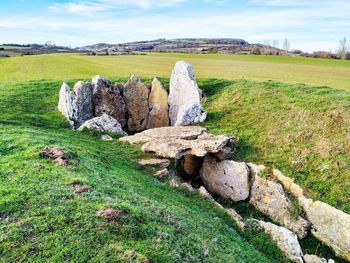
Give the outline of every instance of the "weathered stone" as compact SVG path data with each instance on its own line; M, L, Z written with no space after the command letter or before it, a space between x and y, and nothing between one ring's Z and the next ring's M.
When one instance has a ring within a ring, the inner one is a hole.
M167 159L144 159L139 162L139 164L142 166L160 166L164 168L165 168L169 167L170 163L171 162Z
M297 237L294 233L287 229L273 224L257 220L253 220L254 224L260 228L266 233L270 235L272 239L286 256L287 257L294 262L299 263L304 263L303 258L303 253L299 243Z
M173 70L170 81L169 106L169 114L172 127L176 124L180 107L186 104L200 104L202 97L202 91L198 87L195 77L193 66L184 61L178 61Z
M113 138L110 136L105 134L101 136L101 139L104 141L113 141Z
M155 176L161 178L167 177L169 174L169 170L165 168L165 169L159 171L155 173Z
M350 261L350 215L343 212L329 205L319 201L313 201L304 197L299 197L298 200L304 211L307 219L311 222L312 226L312 232L314 236L320 240L333 249L338 256L343 258L348 261Z
M150 110L148 123L147 128L149 129L169 126L169 122L168 101L168 95L161 82L156 78L154 78L152 84L151 92L149 98L149 108Z
M93 129L102 132L111 132L119 134L123 136L128 136L126 135L128 134L123 131L121 126L117 120L106 114L104 114L100 117L96 117L92 119L87 121L82 125L80 127L78 130L80 131L84 129Z
M63 83L60 90L59 97L58 109L66 119L71 120L73 115L73 104L72 106L73 100L72 95L71 93L70 88L64 81Z
M304 255L303 260L304 258L304 263L327 263L327 260L323 258L319 258L318 256L314 255Z
M117 120L123 128L126 124L126 104L123 98L120 93L118 86L113 85L111 81L108 80L101 76L97 75L92 79L93 93L94 116L97 117L101 116L105 113Z
M273 181L265 179L261 177L257 174L253 173L252 179L253 181L251 189L251 196L249 202L253 205L260 211L268 216L275 221L293 231L301 238L305 237L307 235L307 231L309 227L309 222L300 216L293 213L293 205L298 205L291 202L292 201L284 191L282 185Z
M249 178L249 169L245 163L237 162L226 160L219 162L217 162L216 158L211 156L205 156L203 166L200 175L203 182L207 189L212 192L216 193L225 198L229 198L236 202L246 200L249 196L250 191Z
M182 183L181 182L180 187L181 187L191 192L194 192L195 191L191 184L190 184L186 182Z
M139 77L133 75L125 85L124 90L124 96L126 103L129 117L128 122L128 127L129 131L133 132L137 132L141 131L146 130L149 117L149 108L148 104L149 90L147 86L141 81Z
M273 174L277 179L283 186L284 188L294 196L297 197L303 196L303 189L298 185L294 183L294 180L290 178L283 175L279 170L275 169L273 170Z
M227 214L234 220L240 229L242 231L246 230L248 227L248 225L243 219L235 210L231 208L232 209L226 209Z
M210 199L208 200L214 201L214 199L210 193L209 193L205 187L201 186L198 190L198 191L201 197L202 196L203 198Z
M204 109L200 103L192 103L188 104L185 104L181 106L180 107L178 113L176 122L174 126L185 126L192 125L198 123L202 123L206 120L207 114L204 110Z
M92 92L91 84L80 81L79 80L74 87L72 97L73 95L73 105L75 106L73 112L73 118L75 128L77 128L81 125L86 121L92 118L93 118Z
M219 161L227 160L231 158L232 150L230 147L224 147L222 150L215 154L212 155Z

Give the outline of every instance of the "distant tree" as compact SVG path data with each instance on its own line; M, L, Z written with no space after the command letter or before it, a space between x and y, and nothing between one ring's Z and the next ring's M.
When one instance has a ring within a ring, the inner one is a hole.
M273 53L274 55L278 54L279 44L279 40L273 40L273 46L274 48Z
M338 54L339 57L344 60L347 58L347 55L350 49L350 45L347 43L347 39L345 37L339 41Z
M283 45L283 49L287 52L289 52L291 44L290 46L290 42L288 38L287 37L284 41Z

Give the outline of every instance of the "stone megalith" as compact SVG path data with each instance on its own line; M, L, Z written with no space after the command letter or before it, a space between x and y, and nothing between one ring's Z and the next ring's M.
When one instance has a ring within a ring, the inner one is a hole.
M178 113L176 122L174 126L186 126L198 123L202 123L206 120L207 114L200 103L192 103L188 104L185 104L180 107Z
M112 84L112 82L108 80L101 76L97 75L92 80L93 94L94 116L98 117L103 115L105 113L117 120L123 128L126 124L126 104L121 94L120 95L120 90L118 86Z
M149 105L148 107L149 90L147 86L142 82L138 76L132 76L129 80L125 85L124 92L123 94L126 102L128 115L129 116L128 121L128 130L132 132L139 132L145 130L147 127L149 116Z
M93 119L88 120L78 128L79 131L86 129L93 129L102 132L111 132L119 134L123 136L127 136L127 132L126 134L122 129L121 125L117 120L110 116L104 113L102 116L93 118Z
M181 106L185 105L200 104L202 97L202 92L197 85L193 66L185 61L180 61L176 63L176 64L172 72L170 82L169 105L169 114L172 127L176 124L178 118L178 114ZM189 106L186 107L189 108Z
M169 122L168 101L168 96L167 92L163 87L162 83L156 78L154 78L152 84L151 92L149 98L149 106L150 110L148 123L147 128L149 129L153 128L157 128L169 126Z

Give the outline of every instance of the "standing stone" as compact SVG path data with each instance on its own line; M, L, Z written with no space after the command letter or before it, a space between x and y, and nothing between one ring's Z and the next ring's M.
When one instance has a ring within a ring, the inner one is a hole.
M249 169L245 163L236 162L228 160L217 162L216 157L206 156L204 160L203 166L200 175L206 188L210 191L216 193L225 198L229 198L236 202L246 200L249 196L250 191L249 178Z
M195 104L200 104L202 97L202 91L198 87L196 80L194 71L193 66L188 63L184 61L178 61L173 70L172 75L170 81L169 106L169 114L172 127L176 124L180 107L186 104L190 105Z
M70 120L72 115L73 115L73 106L72 104L73 102L71 94L70 88L64 81L63 83L60 90L59 97L58 109L66 119Z
M207 114L200 103L192 103L188 104L185 104L181 106L180 107L177 115L177 119L175 125L173 126L186 126L191 125L197 123L201 123L205 121L207 116Z
M137 132L145 130L147 126L149 115L149 108L148 104L149 90L147 86L141 81L139 77L133 75L126 84L124 90L124 97L127 105L127 109L129 116L128 123L128 127L129 131L133 132Z
M302 196L298 200L304 211L308 220L312 223L312 232L314 236L333 249L337 255L343 258L348 261L350 261L350 215L331 206L325 203L318 201L314 201L306 198Z
M117 120L123 127L126 125L126 104L120 92L120 88L118 85L114 85L108 80L101 76L97 75L92 79L93 93L94 116L98 117L101 116L105 113Z
M149 129L169 126L168 100L168 95L161 82L156 78L154 78L152 84L151 92L149 98L149 109L150 107L149 119L147 127Z
M74 87L73 94L73 100L75 104L76 108L76 110L73 114L73 120L75 124L75 128L77 128L81 126L84 122L92 118L93 118L93 114L92 93L92 88L90 84L82 81L78 81Z

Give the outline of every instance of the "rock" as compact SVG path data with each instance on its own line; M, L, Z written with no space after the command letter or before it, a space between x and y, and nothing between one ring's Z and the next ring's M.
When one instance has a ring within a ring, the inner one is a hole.
M64 81L63 83L60 90L59 97L58 109L66 119L71 120L73 115L73 100L71 92L69 87Z
M215 154L212 155L219 161L228 160L231 158L232 153L232 149L229 147L224 147L222 150Z
M297 197L303 196L303 189L298 185L294 183L294 180L290 178L283 175L279 170L275 169L273 170L273 174L277 179L283 186L284 188L294 196Z
M84 122L93 118L92 92L91 84L80 81L79 80L74 87L73 94L72 93L73 101L73 114L72 119L74 123L74 127L77 128L81 126Z
M170 81L169 106L169 114L172 127L176 124L180 107L186 104L200 104L202 97L202 91L198 87L195 77L193 66L189 64L184 61L178 61L173 70Z
M182 183L181 182L180 187L181 187L191 192L194 192L195 191L191 184L190 184L186 182Z
M148 104L149 90L147 86L143 84L139 77L133 75L125 85L124 92L124 96L126 103L129 117L128 122L128 127L129 131L134 132L139 132L145 130L147 127L149 116L149 108Z
M147 128L149 129L169 126L169 122L168 101L168 95L161 82L156 78L154 78L152 84L151 92L149 98L149 108L150 110L148 123Z
M191 155L187 155L178 160L176 164L176 169L178 173L179 174L183 177L190 177L192 178L198 176L203 163L203 159L202 157L198 157Z
M87 121L82 125L80 126L78 130L81 131L85 129L93 129L102 132L111 132L116 133L123 136L128 136L126 135L128 134L123 131L121 126L117 120L106 114L104 114L100 117L96 117L92 119Z
M187 126L192 125L198 123L202 123L206 120L207 114L200 103L191 103L189 104L185 104L179 107L177 118L174 126Z
M253 205L260 211L271 218L273 220L293 231L295 233L301 238L305 237L309 228L309 222L300 216L293 213L293 207L298 204L292 203L292 201L284 191L282 185L278 183L263 178L259 176L255 173L253 173L252 178L253 181L251 189L251 196L249 202Z
M166 159L144 159L139 162L139 164L142 166L160 166L164 168L166 168L170 166L170 160Z
M298 200L304 211L307 219L311 222L312 226L311 230L314 236L333 249L338 256L343 258L348 261L350 261L350 215L343 212L329 205L319 201L313 201L304 197L299 197Z
M165 169L159 171L155 173L155 176L161 178L163 178L169 176L169 172L168 169L165 168Z
M55 147L50 147L52 148L47 147L43 149L41 153L42 157L50 159L53 162L60 166L63 166L68 167L73 158L67 154L63 148Z
M222 135L216 136L207 134L204 128L188 126L189 127L166 127L147 130L133 136L129 136L121 140L132 144L139 143L144 143L141 149L145 152L151 152L164 158L172 158L179 159L184 156L191 155L199 157L203 157L209 153L216 153L222 150L232 138L227 136Z
M171 179L169 183L170 186L176 188L178 188L180 185L179 180L175 179Z
M242 231L246 230L248 228L248 224L245 223L243 219L235 210L231 208L232 209L226 209L227 214L233 219Z
M302 258L304 259L304 263L327 263L327 260L323 258L319 258L318 256L314 255L306 255Z
M114 85L108 80L101 76L97 75L92 80L93 94L94 116L97 117L101 116L105 113L117 120L123 128L126 124L126 104L120 92L119 87Z
M105 134L101 136L101 139L104 141L113 141L113 138L110 136Z
M214 199L211 195L207 190L205 187L201 186L198 190L198 191L201 197L202 196L204 198L214 201Z
M218 194L224 198L229 198L236 202L246 200L249 196L250 191L249 178L249 170L246 164L241 162L236 162L228 160L217 162L216 158L211 156L205 156L203 166L200 175L203 182L207 189L212 192Z
M259 227L266 233L270 235L272 239L286 256L287 257L294 262L299 263L304 263L303 258L303 253L299 243L297 237L294 233L283 227L278 226L270 223L262 222L264 221L253 220L254 223Z

